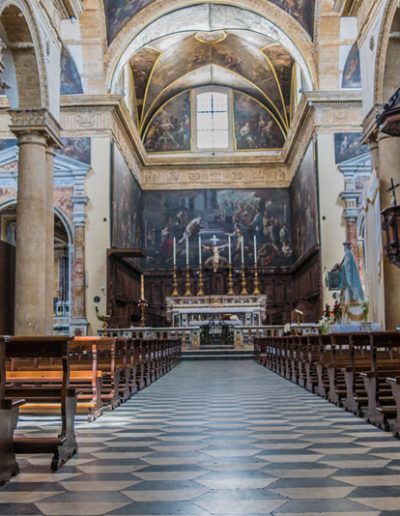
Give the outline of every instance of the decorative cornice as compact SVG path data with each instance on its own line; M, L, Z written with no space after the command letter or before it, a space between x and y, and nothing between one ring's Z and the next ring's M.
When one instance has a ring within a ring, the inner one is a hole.
M50 143L54 144L59 147L63 147L60 138L60 126L58 122L47 109L19 109L17 110L9 110L10 118L11 116L10 131L18 137L28 133L39 133L44 135Z
M289 167L284 164L271 164L270 167L257 167L253 166L241 167L230 167L226 168L211 166L194 168L172 168L146 167L143 172L142 183L142 188L146 190L163 189L167 190L186 189L217 188L225 187L228 185L234 188L263 188L267 187L276 188L289 186L291 178Z

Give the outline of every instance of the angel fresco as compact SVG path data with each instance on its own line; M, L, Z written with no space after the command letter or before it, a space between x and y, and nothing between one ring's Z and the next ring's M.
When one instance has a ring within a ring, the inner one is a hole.
M131 0L128 2L125 0L104 0L107 23L107 29L108 41L109 43L114 39L125 24L137 13L149 4L153 2L153 0Z
M271 2L280 7L297 20L307 31L312 37L313 35L314 11L315 7L315 0L271 0Z

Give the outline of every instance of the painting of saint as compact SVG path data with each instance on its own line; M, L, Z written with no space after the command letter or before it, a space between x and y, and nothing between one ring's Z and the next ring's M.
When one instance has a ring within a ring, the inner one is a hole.
M315 0L269 0L274 4L278 6L284 10L292 16L304 27L311 37L313 37L314 31L314 22Z
M65 156L87 164L91 164L91 138L87 137L83 137L79 138L62 138L63 148L57 151L59 153Z
M104 0L105 4L105 9L107 24L107 31L108 43L111 43L125 24L137 13L155 0Z
M335 133L335 151L336 163L340 163L347 160L355 157L365 153L366 149L364 145L360 142L361 137L361 133Z
M235 266L239 266L241 262L241 240L243 236L245 256L248 263L254 263L254 237L257 243L257 260L261 267L284 266L292 264L292 245L289 189L261 189L259 190L196 190L174 191L144 191L144 208L145 248L147 257L147 267L157 269L171 268L173 263L173 242L175 237L176 245L177 266L182 267L186 264L186 239L188 239L190 263L199 263L199 235L202 241L202 263L211 270L215 270L226 265L229 256L228 245L230 236L232 261Z
M142 190L133 175L125 161L117 146L113 143L112 148L112 247L127 249L136 248L142 248L142 229L143 225L142 220Z
M61 66L60 89L60 95L83 94L83 89L80 75L77 68L76 64L71 55L64 45L61 52Z
M360 57L359 50L356 42L351 49L346 62L344 69L342 83L342 88L361 88L361 78Z
M190 151L191 143L190 92L184 92L166 103L158 112L152 121L145 136L144 143L145 147L148 152L169 152Z
M251 97L237 92L234 93L234 101L235 131L237 150L262 149L279 149L283 147L285 140L283 133L276 121L268 111L258 102Z
M314 158L314 152L313 143L311 143L306 153L290 188L292 211L293 241L293 245L297 260L305 255L311 248L317 244L319 240L318 233L318 214L317 185L316 166Z

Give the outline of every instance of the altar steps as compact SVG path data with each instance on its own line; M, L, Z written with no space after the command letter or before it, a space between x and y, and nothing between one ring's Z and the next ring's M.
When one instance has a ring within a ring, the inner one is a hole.
M247 350L229 349L223 349L219 346L218 348L211 348L195 350L183 350L182 355L183 360L197 361L208 360L252 360L254 357L254 351L251 349Z

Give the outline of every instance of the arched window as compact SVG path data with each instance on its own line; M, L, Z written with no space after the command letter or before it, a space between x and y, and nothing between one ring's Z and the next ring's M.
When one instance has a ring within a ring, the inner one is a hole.
M196 127L197 131L196 138L197 148L200 150L226 150L230 148L229 121L229 98L227 93L216 91L199 92L196 96Z

